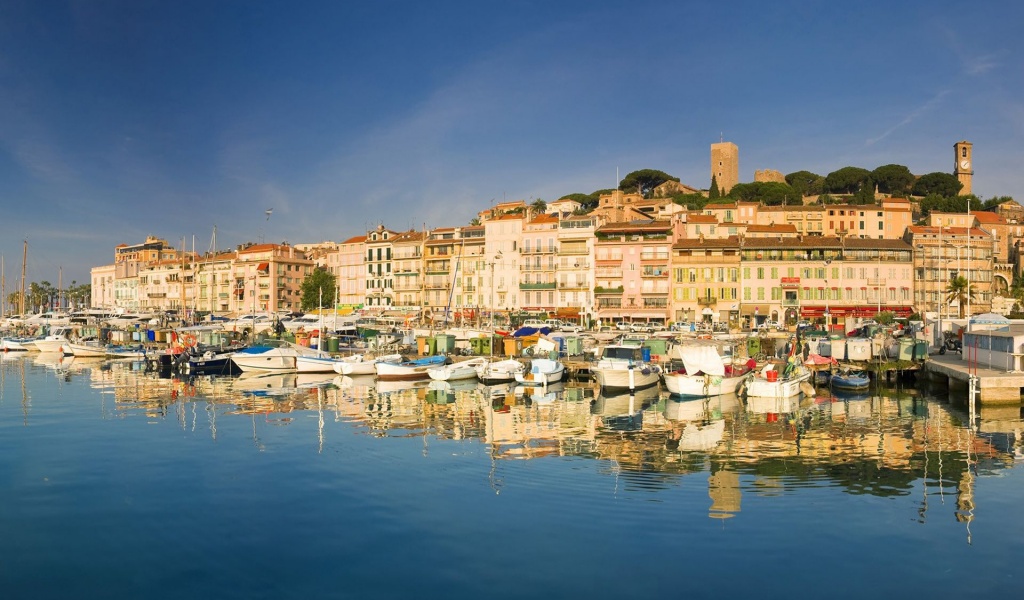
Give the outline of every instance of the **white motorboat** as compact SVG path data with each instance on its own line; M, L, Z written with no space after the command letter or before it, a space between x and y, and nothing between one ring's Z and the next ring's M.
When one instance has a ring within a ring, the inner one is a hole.
M477 378L477 368L487 363L487 359L483 357L475 357L468 360L447 365L438 366L427 370L427 374L432 380L439 381L453 381Z
M660 367L646 362L642 358L642 346L634 344L617 344L604 347L600 358L591 368L591 372L603 391L607 390L611 391L634 390L658 385L660 381L661 371Z
M560 361L540 358L536 358L531 361L528 371L516 374L515 378L517 382L523 385L546 385L561 381L564 375L565 367Z
M752 366L726 364L716 346L711 344L686 344L672 348L672 355L682 361L683 369L664 373L664 379L667 390L674 395L690 398L702 398L735 393L752 372Z
M300 355L296 357L296 371L299 373L335 373L335 365L341 362L343 359L332 357L326 354L314 354L312 355Z
M240 370L244 371L297 372L296 358L301 355L307 356L316 354L307 348L286 342L273 342L242 349L232 354L231 359Z
M490 385L504 383L509 383L515 380L517 374L522 374L525 370L524 364L514 359L506 359L506 360L487 362L477 367L477 375L481 382L486 385Z
M342 358L333 365L335 372L339 374L352 377L361 375L374 376L376 372L375 362L401 362L403 357L399 354L394 354L381 356L374 358L366 354L357 354Z
M426 357L408 361L396 362L375 362L375 368L377 376L380 380L401 381L408 381L429 378L427 370L442 365L447 358L442 355Z
M778 365L773 363L767 365L753 377L749 378L746 384L747 388L746 393L747 397L787 398L799 395L802 390L802 385L811 378L814 373L802 365L795 364L791 370L783 368L781 373ZM810 391L813 393L813 387Z
M72 329L64 327L53 328L50 334L39 339L35 340L35 346L40 352L51 353L58 353L71 354L71 350L67 346L70 342L67 335Z

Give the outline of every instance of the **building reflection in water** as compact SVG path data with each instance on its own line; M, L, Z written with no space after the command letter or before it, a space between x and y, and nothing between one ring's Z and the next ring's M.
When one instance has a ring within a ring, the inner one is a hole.
M254 441L260 448L260 427L289 426L298 411L316 411L318 451L322 451L331 422L350 426L355 433L383 438L422 437L426 455L431 440L478 441L489 455L493 486L501 488L496 472L499 461L571 456L603 461L628 486L654 491L679 486L684 478L696 475L706 480L711 518L727 518L741 511L743 493L769 496L789 493L801 486L839 486L851 495L896 496L919 494L918 520L926 521L929 505L953 501L956 519L969 526L975 515L974 488L978 478L1012 466L1023 457L1021 407L982 408L977 431L968 426L965 414L945 401L930 399L914 390L891 391L880 395L823 396L788 399L742 399L732 394L705 400L675 400L654 387L631 394L602 395L586 385L558 384L545 388L524 388L513 385L483 386L476 383L385 383L366 378L285 374L264 376L180 378L146 372L142 364L47 358L4 360L2 393L10 394L12 377L24 381L23 370L54 375L66 386L82 380L113 402L104 417L174 419L193 431L204 422L216 440L218 419L250 416ZM23 404L26 422L32 418L28 390Z

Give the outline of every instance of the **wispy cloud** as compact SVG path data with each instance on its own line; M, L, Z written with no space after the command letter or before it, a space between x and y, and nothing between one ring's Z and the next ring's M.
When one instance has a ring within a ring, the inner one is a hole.
M944 97L950 93L950 90L942 90L922 105L913 110L897 124L891 127L877 137L871 138L865 141L865 146L871 146L885 139L898 130L908 125L929 111L939 103Z

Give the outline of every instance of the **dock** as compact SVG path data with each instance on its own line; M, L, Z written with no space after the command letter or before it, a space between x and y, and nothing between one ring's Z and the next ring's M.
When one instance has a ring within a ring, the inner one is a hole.
M963 360L959 354L947 354L943 355L932 355L926 363L926 371L933 380L946 379L946 384L952 389L960 387L965 388L969 385L970 374L977 376L978 400L981 405L996 405L1021 404L1024 387L1024 372L994 369L982 364L976 366Z

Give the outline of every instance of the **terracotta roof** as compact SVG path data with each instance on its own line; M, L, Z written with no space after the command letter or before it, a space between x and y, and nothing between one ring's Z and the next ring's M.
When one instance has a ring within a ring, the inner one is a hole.
M773 206L769 206L761 207L760 212L818 212L823 211L825 207L818 205L775 205Z
M687 217L687 223L706 223L717 224L718 222L717 218L713 215L689 214Z
M355 236L341 243L344 244L348 244L361 243L366 241L367 237L366 235L361 235L359 236Z
M246 254L259 252L263 252L280 248L287 248L288 246L276 244L269 243L267 244L259 244L255 245L239 250L239 254Z
M523 220L523 215L518 213L507 213L498 216L491 220Z
M540 214L534 217L530 222L531 224L558 223L558 216L548 214Z
M977 219L979 223L986 224L1001 224L1005 223L1005 219L1000 214L984 211L978 211L969 213Z
M714 210L737 209L737 203L707 203L704 208L710 210Z
M747 226L747 233L788 233L797 234L796 226L789 224L761 225L752 224Z
M401 233L390 238L393 243L410 242L415 242L422 241L426 237L424 233L419 231L406 231L408 232Z
M902 240L858 238L849 238L844 241L837 237L831 236L804 236L783 239L783 249L797 248L814 249L890 249L907 250L912 247ZM743 248L766 249L779 249L779 238L745 238Z

